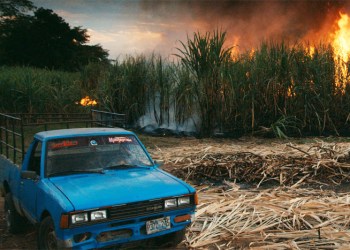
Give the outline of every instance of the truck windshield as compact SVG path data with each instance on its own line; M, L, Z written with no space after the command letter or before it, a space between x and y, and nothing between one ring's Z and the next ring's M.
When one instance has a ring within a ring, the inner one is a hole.
M140 166L149 167L154 165L135 137L130 135L111 135L109 136L78 137L50 140L47 145L46 170L46 176L55 176L68 173L80 173L85 171L87 173L94 173L94 170L109 169L115 169L119 166L123 167L127 166L132 167Z

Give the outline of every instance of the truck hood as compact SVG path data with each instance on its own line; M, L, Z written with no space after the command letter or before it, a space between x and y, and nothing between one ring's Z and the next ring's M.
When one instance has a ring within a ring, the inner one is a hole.
M188 187L180 181L156 169L150 169L134 168L136 169L107 171L103 174L84 174L55 177L51 177L50 180L70 201L76 210L81 210L97 208L107 206L154 199L181 195L190 193Z

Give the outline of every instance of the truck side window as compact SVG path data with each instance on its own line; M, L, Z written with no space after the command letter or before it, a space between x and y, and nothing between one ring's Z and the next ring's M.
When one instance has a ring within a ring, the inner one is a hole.
M31 155L29 162L28 170L30 171L34 171L38 174L36 175L40 175L40 167L41 153L42 145L40 141L38 141L34 147L34 148Z

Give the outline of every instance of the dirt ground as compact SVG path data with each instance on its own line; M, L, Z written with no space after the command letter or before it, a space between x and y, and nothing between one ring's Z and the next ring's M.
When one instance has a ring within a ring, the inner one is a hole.
M140 136L141 140L150 152L153 158L158 159L165 159L165 164L164 169L170 172L176 167L177 157L191 157L191 155L195 155L198 150L207 149L217 152L225 150L229 150L245 152L249 151L260 152L267 152L270 154L278 154L282 151L287 151L291 149L285 146L292 140L260 139L252 138L234 139L236 140L224 139L203 139L203 140L191 138L173 138ZM34 228L29 225L27 229L24 233L17 235L13 235L7 232L4 213L4 198L0 197L0 249L36 249L36 233ZM350 150L350 138L306 138L304 139L293 139L292 143L306 149L312 144L322 142L328 142L335 143ZM348 190L350 185L347 183L340 186L334 186L334 190L339 189ZM184 249L184 244L180 248Z
M34 227L28 226L28 228L24 231L26 232L16 235L10 234L10 233L6 231L6 223L4 213L4 198L0 196L0 249L36 249L36 233L34 229Z

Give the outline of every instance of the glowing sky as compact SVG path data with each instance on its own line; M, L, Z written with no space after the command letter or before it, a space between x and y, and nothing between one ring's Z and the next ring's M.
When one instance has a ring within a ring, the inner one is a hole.
M181 48L180 41L186 42L187 35L192 38L193 32L210 32L217 28L227 31L228 45L243 49L250 49L258 45L263 39L288 40L304 39L312 42L321 39L327 34L334 24L334 20L338 19L340 10L347 12L349 9L350 1L340 0L32 0L36 6L51 9L65 19L72 27L79 26L87 30L90 35L90 44L99 44L109 52L111 60L131 54L148 53L154 52L167 56L177 52L176 48Z
M174 47L179 47L177 40L181 40L186 39L186 34L194 28L179 20L170 20L159 16L151 11L143 11L143 6L139 1L133 0L129 1L97 0L34 0L33 3L38 7L42 7L50 9L65 19L71 26L80 26L88 30L90 37L90 44L101 44L103 48L109 51L110 57L112 59L128 54L157 52L164 55L168 55L175 52Z

